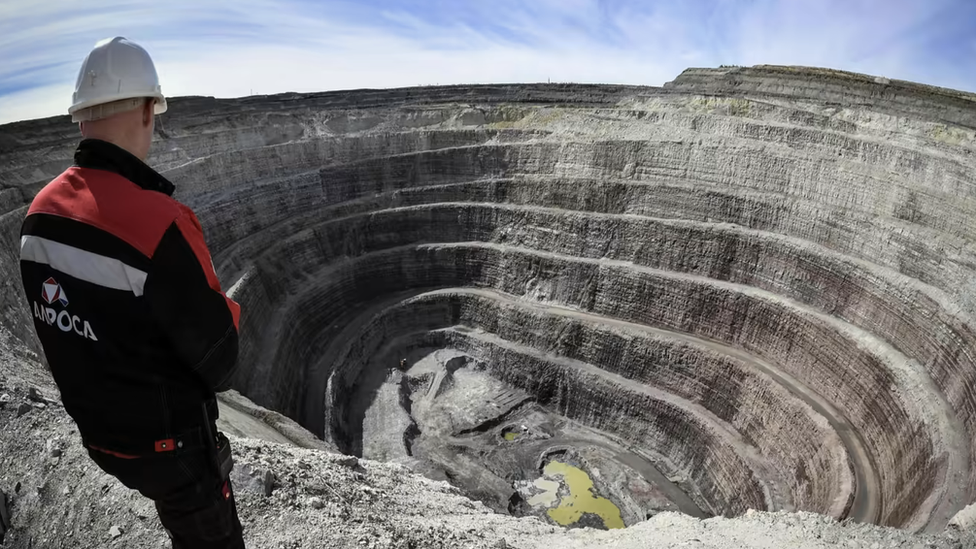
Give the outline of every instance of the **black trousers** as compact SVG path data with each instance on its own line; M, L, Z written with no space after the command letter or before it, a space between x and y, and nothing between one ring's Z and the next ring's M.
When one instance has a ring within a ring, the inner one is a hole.
M230 481L221 481L207 449L196 449L180 453L162 454L144 458L126 459L89 449L89 455L102 470L118 479L121 483L154 501L161 522L171 537L174 549L244 549L243 536Z

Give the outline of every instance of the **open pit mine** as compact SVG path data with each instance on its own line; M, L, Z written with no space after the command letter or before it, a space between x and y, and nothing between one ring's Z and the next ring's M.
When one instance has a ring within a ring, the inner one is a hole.
M159 121L149 163L177 185L176 196L200 216L223 287L242 305L240 365L233 384L242 397L299 423L322 448L404 466L431 479L447 481L499 513L537 517L555 526L623 529L667 510L700 517L737 517L749 511L804 511L917 532L938 532L976 497L976 95L833 70L764 66L688 70L661 88L594 85L499 85L291 94L234 99L176 98ZM1 323L18 345L39 353L18 272L20 224L33 194L69 165L79 135L66 116L0 126Z

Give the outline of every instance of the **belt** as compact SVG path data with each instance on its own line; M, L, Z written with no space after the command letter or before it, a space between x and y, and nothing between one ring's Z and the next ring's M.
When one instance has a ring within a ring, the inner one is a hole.
M175 452L207 447L207 442L202 428L196 428L166 439L139 441L114 441L110 444L93 444L87 440L83 441L84 446L89 449L124 459L137 459Z

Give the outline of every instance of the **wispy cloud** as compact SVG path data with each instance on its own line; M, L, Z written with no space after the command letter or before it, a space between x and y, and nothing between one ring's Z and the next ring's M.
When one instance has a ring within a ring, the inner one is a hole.
M72 0L6 0L0 4L0 122L66 113L78 67L91 46L101 38L122 34L144 45L155 58L165 94L172 95L206 95L229 97L259 93L458 83L568 81L660 85L688 66L747 65L766 63L826 66L976 91L976 5L968 0L574 0L366 0L174 0L152 4L139 0L94 0L80 5Z

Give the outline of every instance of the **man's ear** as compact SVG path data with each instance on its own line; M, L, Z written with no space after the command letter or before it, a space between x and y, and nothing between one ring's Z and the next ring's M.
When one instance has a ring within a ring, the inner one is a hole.
M146 100L143 109L143 118L142 122L144 126L148 126L153 123L154 111L155 100L151 98Z

